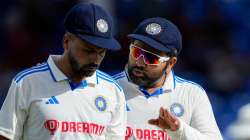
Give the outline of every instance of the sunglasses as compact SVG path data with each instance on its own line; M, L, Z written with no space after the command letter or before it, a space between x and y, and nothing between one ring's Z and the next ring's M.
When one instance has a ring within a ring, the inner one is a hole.
M130 53L137 61L142 55L145 64L150 65L159 65L159 64L167 61L171 58L170 57L166 57L160 56L158 55L143 49L136 46L137 45L131 44L130 47Z

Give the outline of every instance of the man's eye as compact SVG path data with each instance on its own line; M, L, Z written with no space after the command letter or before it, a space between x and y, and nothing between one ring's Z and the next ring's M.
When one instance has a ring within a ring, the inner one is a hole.
M92 50L83 49L83 51L87 53L92 53L96 51Z

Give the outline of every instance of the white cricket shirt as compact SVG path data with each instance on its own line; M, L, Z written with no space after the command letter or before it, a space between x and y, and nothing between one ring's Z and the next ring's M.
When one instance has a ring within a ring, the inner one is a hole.
M113 76L113 78L117 80L119 84L123 88L125 95L127 106L128 121L128 125L126 133L126 139L135 140L133 139L142 140L209 140L222 140L222 138L214 117L211 105L205 91L201 87L195 83L182 79L173 74L173 72L170 73L165 81L164 85L154 93L152 94L147 93L131 82L129 82L127 73L125 71L120 73ZM180 129L174 132L169 130L164 131L156 126L148 124L148 120L158 118L159 112L161 106L170 111L174 115L178 117L181 123Z
M47 62L23 71L18 74L13 80L6 98L0 112L0 135L15 140L88 140L92 139L97 140L120 140L124 139L126 128L126 108L124 95L123 91L110 76L98 70L90 77L86 78L82 83L77 85L69 81L69 79L58 69L53 60L53 58L58 56L50 56Z

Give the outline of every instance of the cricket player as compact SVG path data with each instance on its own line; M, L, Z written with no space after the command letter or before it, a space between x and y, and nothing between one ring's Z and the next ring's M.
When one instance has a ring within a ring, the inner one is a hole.
M0 112L0 140L97 140L123 140L125 136L126 126L126 105L123 91L112 78L112 77L98 70L97 69L104 57L107 49L118 50L120 47L119 43L112 37L112 21L110 16L100 7L96 5L79 3L70 10L67 15L64 23L66 30L63 39L64 54L60 55L51 55L46 62L23 71L16 75L13 80L6 98Z
M216 123L210 103L205 91L202 87L195 83L181 78L175 75L173 71L173 68L177 61L177 57L181 50L182 46L182 42L181 35L177 27L173 23L163 18L158 17L147 19L141 22L132 34L127 36L131 39L129 59L124 71L113 76L123 88L125 94L128 117L128 125L126 133L126 140L208 140L222 140L222 137Z

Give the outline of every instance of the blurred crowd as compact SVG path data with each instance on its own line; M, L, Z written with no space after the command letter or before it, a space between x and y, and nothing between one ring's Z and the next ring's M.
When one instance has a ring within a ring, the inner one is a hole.
M132 32L138 23L146 18L159 16L167 18L176 24L182 33L183 39L183 49L178 59L178 63L175 69L175 74L187 79L194 81L202 85L207 92L212 104L216 119L225 140L233 140L228 133L229 125L237 120L237 111L244 105L250 102L250 0L145 0L85 0L85 2L93 2L101 5L113 15L115 27L115 35L123 47L119 52L108 52L102 64L101 69L110 74L114 74L123 69L127 60L128 52L128 39L126 35ZM0 107L8 90L11 79L21 70L46 60L49 54L58 54L62 53L62 36L64 32L63 21L65 14L72 6L81 0L10 0L6 1L2 1L0 7L0 69ZM249 131L250 129L250 118L248 118L249 122Z

